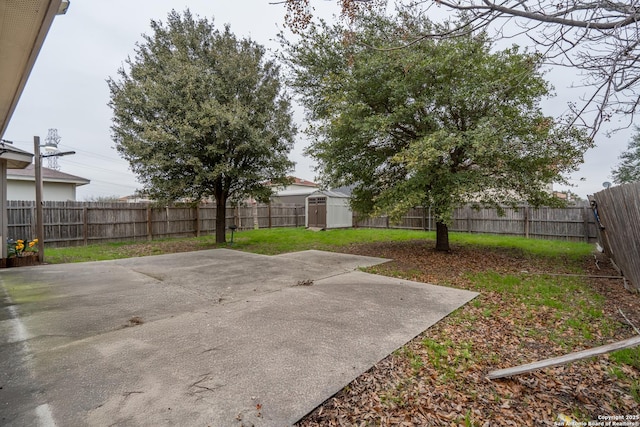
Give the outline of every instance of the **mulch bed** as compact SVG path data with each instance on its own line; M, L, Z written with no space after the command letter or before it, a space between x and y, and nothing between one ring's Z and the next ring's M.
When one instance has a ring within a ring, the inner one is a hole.
M483 291L475 303L468 304L374 366L299 422L298 426L450 426L454 425L497 426L560 425L558 416L565 415L576 421L596 421L603 416L633 416L640 413L639 396L640 372L632 366L621 364L614 365L607 355L530 373L492 381L485 379L489 371L553 357L631 337L635 332L627 321L640 326L640 297L627 291L620 279L584 278L590 291L603 297L602 315L608 328L594 329L590 340L577 340L571 328L558 330L563 320L554 309L544 305L531 307L500 293ZM493 271L501 274L576 273L555 260L532 258L512 250L485 250L469 246L454 246L452 253L439 253L432 250L433 242L389 242L351 246L343 252L389 258L395 260L375 268L376 273L398 276L418 281L476 290L468 274ZM601 255L585 261L584 274L616 277L618 273ZM565 337L571 348L562 344Z

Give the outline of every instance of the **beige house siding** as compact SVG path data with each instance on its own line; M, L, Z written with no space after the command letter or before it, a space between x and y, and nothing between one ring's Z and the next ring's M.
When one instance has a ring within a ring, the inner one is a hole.
M296 177L292 177L293 181L292 183L286 186L272 186L275 193L271 198L272 203L297 204L305 204L306 197L310 194L318 190L318 184L302 179Z
M81 185L89 184L90 181L84 178L47 168L42 168L43 184L43 201L76 201L76 188ZM7 169L7 200L35 200L35 173L33 165L29 165L26 169Z
M53 182L43 182L43 201L76 201L76 184ZM35 188L34 181L26 181L10 180L7 181L7 200L35 200Z

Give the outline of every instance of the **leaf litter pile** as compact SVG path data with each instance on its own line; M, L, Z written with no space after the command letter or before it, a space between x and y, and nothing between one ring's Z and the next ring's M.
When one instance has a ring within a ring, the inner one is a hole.
M485 376L491 371L537 361L626 339L636 334L632 325L640 326L640 296L627 291L621 279L586 277L591 276L619 276L602 254L579 260L527 255L515 249L488 249L477 246L452 245L452 253L440 253L433 250L433 241L355 244L344 250L350 253L388 258L394 260L368 270L375 273L480 292L480 296L444 319L377 364L300 421L298 426L497 426L565 425L586 425L607 416L632 416L640 414L640 351L632 349L502 379L489 381Z

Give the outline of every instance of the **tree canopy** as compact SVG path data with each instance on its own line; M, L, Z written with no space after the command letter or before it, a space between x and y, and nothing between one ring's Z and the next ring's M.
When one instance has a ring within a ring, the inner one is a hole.
M636 127L636 132L633 136L627 147L627 150L620 155L620 163L613 168L612 175L615 183L622 184L640 181L640 127Z
M347 29L341 25L309 24L298 42L282 41L291 71L291 84L299 93L311 125L307 131L312 139L308 152L317 160L322 180L327 185L354 185L352 205L360 214L387 214L396 218L413 206L431 206L438 225L437 249L448 250L448 228L453 208L463 203L496 206L527 201L535 205L558 203L546 189L551 182L565 182L562 174L576 169L591 141L584 133L543 114L538 103L551 89L540 73L540 56L522 52L516 47L492 53L490 41L483 35L465 34L455 38L438 40L424 39L405 48L385 50L367 46L395 46L410 39L415 31L433 31L433 24L423 17L401 11L395 18L377 14L358 15Z
M521 35L528 38L548 64L567 66L578 70L583 74L585 95L581 102L571 103L574 120L580 121L594 133L614 114L626 114L631 124L640 104L640 45L637 40L640 29L640 0L614 1L572 0L535 0L531 1L509 0L497 2L490 0L429 0L411 3L419 4L424 8L420 13L433 19L439 16L465 16L455 27L431 28L427 31L413 34L413 39L455 37L464 33L474 33L480 30L491 31L496 38L512 38ZM288 11L286 19L294 29L303 27L311 21L312 6L310 0L284 0ZM379 8L387 3L381 0L339 0L345 16L353 16L358 10Z
M152 35L144 35L144 41L136 45L135 56L126 60L117 77L107 79L111 95L109 104L113 111L112 135L117 150L128 162L149 196L162 201L188 200L197 201L213 196L217 202L216 241L225 242L225 208L227 200L252 196L263 199L271 193L267 183L285 183L293 164L287 156L293 146L296 130L293 124L289 99L282 88L279 68L274 60L266 60L264 48L249 39L238 39L227 26L219 31L209 20L196 18L187 10L182 14L172 10L166 23L151 21Z

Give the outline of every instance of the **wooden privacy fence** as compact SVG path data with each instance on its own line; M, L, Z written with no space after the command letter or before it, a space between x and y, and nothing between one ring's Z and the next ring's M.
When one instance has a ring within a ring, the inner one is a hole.
M43 209L43 217L46 245L50 247L75 246L109 241L138 240L149 240L159 238L197 236L215 233L216 215L216 205L158 207L141 203L50 202L45 202ZM242 207L227 207L226 212L226 227L236 224L240 230L254 228L255 224L261 228L305 226L304 206L296 205L273 204ZM8 238L29 240L35 238L35 203L31 201L9 201L8 209Z
M513 208L504 207L504 216L499 215L496 209L474 209L468 206L459 208L454 210L453 223L448 229L451 231L513 235L531 238L568 240L572 241L595 242L597 238L596 224L592 211L587 204L576 206L571 206L564 208L535 208L524 206ZM395 224L385 217L362 219L354 215L354 224L359 227L415 229L420 230L435 230L436 224L429 207L414 207L402 218L399 223Z
M111 241L138 240L149 240L159 238L197 236L215 233L216 205L203 204L196 207L184 206L158 207L146 204L123 203L69 202L45 202L43 209L46 245L50 247L74 246ZM451 231L514 235L537 238L595 242L597 238L596 224L591 209L585 205L561 209L521 207L517 209L505 208L505 215L500 217L495 209L484 209L476 210L466 207L455 209ZM305 207L301 205L271 204L261 204L247 207L230 207L226 209L226 227L236 223L239 230L256 228L294 227L305 226ZM35 203L31 201L9 201L8 206L8 237L15 239L31 239L35 237ZM381 228L398 228L422 230L435 230L435 223L429 208L418 207L410 210L398 224L391 223L388 218L359 219L354 215L354 225L358 227Z
M592 196L602 227L600 231L600 241L608 255L612 258L623 274L632 284L636 290L640 290L640 182L613 187L599 192Z

